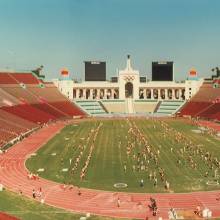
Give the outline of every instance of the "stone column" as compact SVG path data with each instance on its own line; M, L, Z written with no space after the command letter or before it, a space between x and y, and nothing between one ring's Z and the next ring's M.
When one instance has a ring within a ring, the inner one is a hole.
M182 95L181 89L179 89L179 100L182 100L181 94Z
M145 100L147 96L146 95L146 89L143 89L143 97Z
M172 100L175 100L175 89L172 89Z
M93 89L90 89L90 96L92 100L93 98Z
M98 87L97 92L97 99L100 99L100 89Z
M79 99L79 89L77 87L76 92L76 99Z
M151 90L151 99L154 100L154 96L153 89L149 89Z
M83 99L86 99L86 89L83 89Z
M168 89L165 89L165 100L168 100Z
M107 89L105 87L104 92L104 99L107 99Z
M161 89L158 89L158 100L161 100Z
M114 99L114 89L111 89L111 99Z

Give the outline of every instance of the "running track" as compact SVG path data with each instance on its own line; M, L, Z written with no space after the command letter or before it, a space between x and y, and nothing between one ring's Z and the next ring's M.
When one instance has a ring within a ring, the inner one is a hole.
M32 197L32 192L33 188L37 189L41 187L44 194L45 202L50 205L72 211L77 212L88 212L99 215L115 217L123 217L143 219L147 217L152 219L152 214L147 207L151 196L156 199L158 206L158 211L157 220L160 215L164 219L168 218L168 210L172 207L177 209L192 210L198 205L202 208L206 207L212 210L213 217L220 217L220 201L216 200L220 195L220 191L206 192L201 192L178 194L173 193L159 194L118 193L86 189L81 189L82 194L79 197L77 188L69 189L63 189L60 184L41 178L38 180L29 180L27 177L27 170L25 166L25 160L65 126L65 122L59 122L43 128L9 149L7 153L0 155L0 180L7 189L17 192L21 189L25 196ZM121 201L121 206L117 208L117 198L119 197Z

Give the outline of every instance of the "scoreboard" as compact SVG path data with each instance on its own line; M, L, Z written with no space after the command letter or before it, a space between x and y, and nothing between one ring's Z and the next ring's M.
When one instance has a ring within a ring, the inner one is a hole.
M174 80L173 73L173 62L152 62L152 81L172 81Z
M106 62L94 61L85 61L85 81L106 81Z

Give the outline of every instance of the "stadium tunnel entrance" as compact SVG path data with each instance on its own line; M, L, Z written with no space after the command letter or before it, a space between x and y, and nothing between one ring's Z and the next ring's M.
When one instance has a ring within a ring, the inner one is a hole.
M127 82L125 85L125 97L127 98L131 97L132 99L133 95L133 84L131 82Z

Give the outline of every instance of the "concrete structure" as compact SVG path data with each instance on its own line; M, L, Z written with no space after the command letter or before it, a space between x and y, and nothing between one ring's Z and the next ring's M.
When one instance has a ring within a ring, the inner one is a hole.
M203 79L194 78L190 78L183 82L179 83L172 81L160 81L162 82L154 81L140 82L140 75L138 70L134 70L131 65L131 60L129 55L127 58L127 64L125 69L119 71L118 80L117 82L101 81L96 81L76 83L65 74L64 76L62 73L62 78L53 80L54 83L62 93L66 96L71 100L77 99L88 100L116 99L126 100L124 99L129 98L136 100L140 99L151 100L187 100L191 98L198 90L203 83Z

